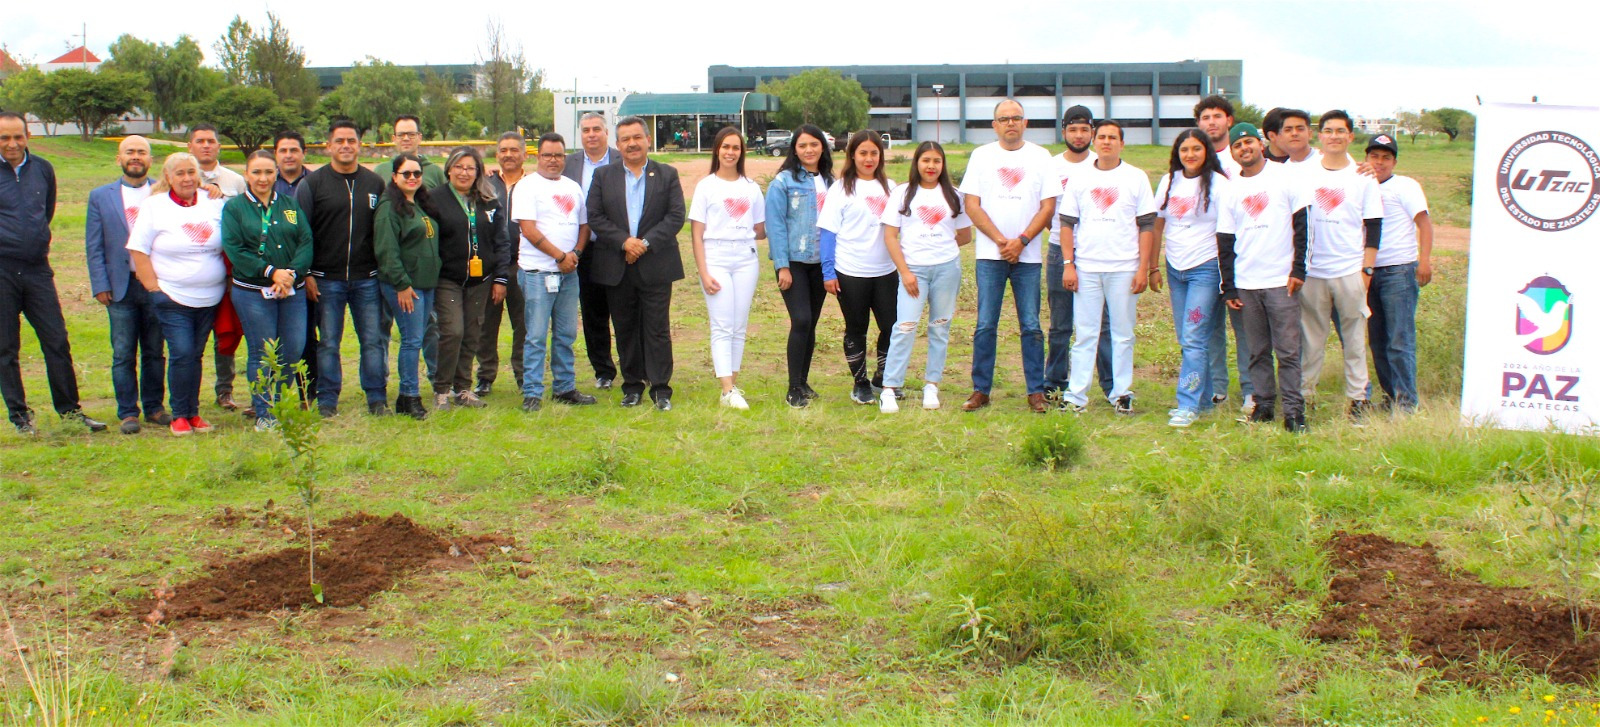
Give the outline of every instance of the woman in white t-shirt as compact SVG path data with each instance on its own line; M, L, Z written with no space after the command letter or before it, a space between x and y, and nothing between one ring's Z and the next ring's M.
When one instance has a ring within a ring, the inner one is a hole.
M741 366L750 311L758 275L757 239L765 239L765 205L761 187L744 175L745 149L741 130L732 126L721 129L714 138L710 174L697 183L689 212L693 251L708 310L713 367L721 385L721 405L735 409L748 409L748 405L735 380Z
M928 310L928 359L924 377L923 408L939 409L938 388L947 355L950 327L961 283L960 246L972 242L972 225L963 208L962 197L950 180L943 147L932 140L918 146L913 156L910 180L895 189L881 218L885 245L899 275L896 324L892 332L880 399L880 411L887 413L898 411L897 395L904 383L917 328L925 306Z
M1170 412L1169 426L1186 428L1213 405L1208 353L1215 328L1225 319L1220 302L1220 276L1216 238L1218 202L1227 181L1225 171L1202 131L1193 129L1182 132L1173 144L1168 173L1161 178L1155 194L1161 205L1153 228L1157 239L1163 240L1175 330L1181 349L1181 363L1176 391L1177 407ZM1152 290L1160 290L1159 267L1149 271Z
M170 433L180 436L212 429L198 413L202 356L228 281L221 242L221 216L225 199L212 199L200 193L201 173L195 156L181 151L168 156L164 163L162 177L142 204L127 244L138 282L150 293L168 350L168 385L171 416Z
M858 404L869 404L874 401L873 387L881 387L890 341L890 330L895 320L898 274L883 241L881 218L888 205L890 186L882 165L884 148L880 135L870 130L862 130L850 137L840 177L828 190L819 219L824 288L837 296L845 324L843 347L854 383L850 399ZM866 336L870 319L875 319L879 330L876 347L877 369L869 380L867 373Z

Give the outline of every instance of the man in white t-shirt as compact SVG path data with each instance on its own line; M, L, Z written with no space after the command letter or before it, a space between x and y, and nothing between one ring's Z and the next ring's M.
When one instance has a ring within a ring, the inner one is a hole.
M1393 174L1399 151L1393 136L1381 134L1368 141L1365 160L1373 170L1384 204L1384 217L1380 247L1375 258L1367 298L1371 316L1368 320L1368 339L1379 386L1384 393L1384 408L1394 406L1405 412L1414 411L1419 401L1416 386L1416 330L1415 313L1420 287L1428 284L1432 278L1431 255L1433 231L1426 198L1419 184L1411 178Z
M1077 294L1074 306L1075 329L1081 332L1099 331L1103 315L1109 313L1112 343L1113 388L1108 397L1118 414L1132 414L1133 336L1138 296L1147 286L1155 254L1153 227L1158 209L1147 174L1135 165L1121 161L1124 133L1119 123L1107 119L1096 123L1093 139L1098 158L1073 179L1060 197L1061 243L1063 258L1063 286ZM1078 412L1085 411L1093 364L1099 349L1099 335L1080 335L1073 345L1069 387L1063 395L1063 407Z
M1058 403L1068 384L1070 364L1070 353L1074 331L1074 293L1062 286L1063 263L1059 215L1052 215L1045 270L1045 282L1050 309L1049 326L1046 336L1045 385L1047 395ZM1092 148L1094 119L1091 110L1078 104L1070 108L1063 115L1062 131L1063 141L1067 148L1063 153L1052 157L1052 164L1062 192L1079 170L1093 163L1098 158ZM1104 316L1100 337L1100 347L1095 366L1101 388L1109 397L1113 382L1109 316Z
M974 391L962 407L963 411L975 411L989 405L996 354L998 323L1007 283L1011 286L1019 321L1023 369L1030 411L1046 413L1043 334L1039 321L1041 269L1043 265L1042 243L1035 239L1047 228L1054 213L1060 184L1052 169L1050 152L1022 138L1027 121L1020 102L1007 98L996 105L992 125L1000 139L972 151L961 185L967 212L978 233L976 247L977 319L973 342L972 378Z
M1254 386L1255 404L1248 421L1269 422L1274 420L1279 392L1282 396L1285 429L1294 432L1306 432L1300 373L1301 339L1301 311L1295 297L1306 280L1307 212L1296 182L1281 164L1267 162L1265 142L1252 124L1240 122L1230 130L1231 150L1241 165L1240 175L1229 182L1218 207L1217 238L1223 298L1230 309L1242 312L1247 330L1245 339L1250 348L1250 377Z
M1288 157L1282 162L1291 169L1299 170L1312 169L1323 153L1310 145L1310 116L1306 111L1297 109L1284 109L1281 113L1281 127L1277 138L1279 145ZM1299 165L1310 165L1303 168Z
M1384 205L1376 180L1358 172L1347 150L1353 136L1349 114L1333 109L1321 115L1318 135L1324 152L1295 174L1307 201L1309 235L1306 286L1299 296L1303 314L1303 393L1308 400L1313 396L1321 371L1330 325L1336 319L1342 339L1345 387L1351 419L1359 421L1370 406L1367 399L1368 379L1365 338L1367 289L1380 244ZM1286 113L1285 128L1296 118Z
M547 332L551 334L549 359L555 400L570 405L593 405L597 399L576 390L574 343L578 326L579 280L576 270L582 253L590 242L586 200L580 185L562 174L566 161L564 139L554 132L541 135L537 145L537 174L521 180L513 189L512 218L520 230L518 260L520 284L525 302L525 341L523 353L523 411L539 411L543 398Z
M187 149L196 159L200 167L203 191L212 199L237 196L245 191L246 185L243 176L219 163L220 143L215 127L208 123L197 123L188 128ZM236 336L213 335L216 404L229 412L239 408L233 397L233 384L236 374L235 355L240 338ZM245 415L252 416L254 412L252 407L245 407Z
M1218 325L1213 327L1208 349L1208 369L1212 386L1212 404L1220 404L1226 400L1229 383L1227 347L1227 329L1231 327L1234 333L1237 368L1244 413L1248 414L1253 407L1253 391L1248 374L1248 346L1244 338L1244 327L1242 313L1229 309L1219 297L1215 314L1219 318L1226 313L1229 326ZM1196 125L1207 137L1224 171L1229 178L1236 178L1242 168L1232 155L1229 134L1235 122L1234 107L1228 99L1219 95L1212 95L1201 100L1194 108Z

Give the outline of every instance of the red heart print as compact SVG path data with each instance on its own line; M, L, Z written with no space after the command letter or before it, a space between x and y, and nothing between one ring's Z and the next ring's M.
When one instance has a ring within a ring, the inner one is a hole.
M127 226L131 229L135 224L140 212L140 208L136 206L125 208L125 218Z
M751 210L751 200L747 197L730 197L723 200L723 205L728 215L736 220L741 219Z
M1316 203L1324 214L1328 214L1341 205L1345 198L1345 191L1341 188L1328 188L1325 187L1316 189L1315 196Z
M1065 191L1068 186L1070 180L1066 177L1062 177L1060 180L1060 185L1062 190Z
M1102 187L1089 190L1091 197L1101 212L1105 212L1109 207L1118 201L1120 194L1119 190L1114 187Z
M183 223L182 228L185 233L195 244L203 245L212 238L213 229L211 225L207 223Z
M576 201L573 196L566 194L556 194L551 196L554 202L562 211L566 215L570 215L575 208Z
M997 173L1002 184L1008 189L1012 189L1022 182L1026 175L1026 170L1022 168L1006 167L997 168Z
M817 210L820 212L823 207L827 195L827 191L817 192Z
M1269 195L1265 192L1259 192L1255 194L1247 197L1242 200L1242 204L1249 215L1253 218L1257 218L1266 208L1269 202Z
M1169 213L1176 218L1181 218L1186 216L1196 208L1197 197L1169 197L1167 206Z
M872 211L875 216L881 216L886 206L887 201L887 197L883 196L870 196L864 198L864 202Z
M917 206L916 213L919 219L925 224L929 226L933 226L937 225L945 219L947 215L947 210L943 208L924 206Z

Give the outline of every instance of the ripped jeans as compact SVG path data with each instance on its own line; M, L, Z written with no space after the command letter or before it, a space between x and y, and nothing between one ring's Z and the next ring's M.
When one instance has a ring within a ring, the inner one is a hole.
M1209 372L1209 350L1214 332L1219 323L1220 274L1217 261L1213 259L1187 270L1178 270L1167 264L1167 270L1175 329L1181 349L1181 362L1176 390L1177 408L1200 412L1212 408L1213 386Z
M904 383L918 326L925 306L928 311L928 356L923 383L934 384L940 382L947 355L951 321L955 309L962 276L959 258L940 264L924 266L908 266L917 282L919 295L915 297L909 295L903 283L898 286L896 323L892 331L883 384L887 388L901 388Z

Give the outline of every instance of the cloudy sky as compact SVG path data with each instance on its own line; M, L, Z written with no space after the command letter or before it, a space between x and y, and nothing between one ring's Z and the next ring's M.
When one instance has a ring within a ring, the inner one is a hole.
M1360 115L1386 115L1399 108L1473 107L1475 99L1599 105L1600 8L1581 0L1455 1L1180 2L1016 2L1005 5L952 0L889 3L645 2L618 0L598 3L507 3L493 12L557 89L680 92L705 83L708 65L811 65L948 63L1146 62L1220 58L1244 59L1244 99L1263 107L1345 108ZM364 13L383 4L277 0L272 5L315 65L345 65L369 55L404 64L476 62L491 15L476 11L443 19L395 12ZM125 2L81 0L75 3L19 3L6 11L0 43L19 57L46 62L73 46L86 21L90 48L100 54L120 32L165 42L187 32L208 50L239 7L228 3L184 3L162 12L128 11ZM790 7L830 12L815 31L805 30L806 16ZM594 9L591 16L546 13L561 6ZM430 11L454 6L403 1L395 5ZM627 35L632 31L636 42L593 41ZM264 25L264 10L245 18ZM847 19L834 9L854 10Z

